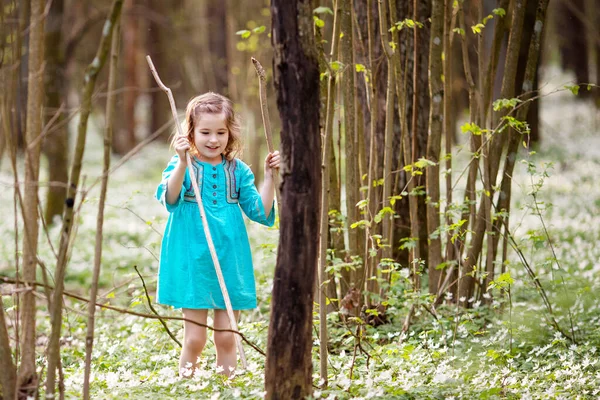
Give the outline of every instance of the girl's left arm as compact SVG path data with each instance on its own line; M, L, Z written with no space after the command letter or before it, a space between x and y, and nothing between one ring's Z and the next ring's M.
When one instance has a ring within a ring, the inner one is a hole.
M265 159L264 168L264 181L260 191L261 198L266 215L267 219L269 217L271 208L274 200L274 183L273 176L274 170L278 170L280 166L280 155L279 151L274 151L273 153L269 153Z

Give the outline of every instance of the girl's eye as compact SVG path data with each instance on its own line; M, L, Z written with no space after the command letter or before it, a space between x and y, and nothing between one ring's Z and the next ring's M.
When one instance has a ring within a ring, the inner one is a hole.
M222 131L218 132L219 135L223 135L227 133L228 132Z

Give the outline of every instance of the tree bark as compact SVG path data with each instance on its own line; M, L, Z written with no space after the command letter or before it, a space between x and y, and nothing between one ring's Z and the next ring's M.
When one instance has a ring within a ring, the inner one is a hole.
M428 168L426 179L428 200L426 208L427 214L428 252L428 267L429 293L436 293L440 284L440 270L436 268L442 263L441 248L441 232L435 233L440 227L440 184L439 179L440 167L439 163L443 125L444 90L442 77L443 71L443 62L442 58L444 38L444 0L433 0L432 8L429 65L430 76L429 87L431 103L429 123L430 130L427 148L427 159L435 164Z
M467 257L463 264L463 275L472 274L482 249L483 239L485 235L485 230L491 216L491 200L494 193L492 188L494 187L499 167L500 158L504 147L507 142L507 133L493 135L488 145L489 149L484 151L486 156L483 168L484 174L484 186L489 193L482 196L476 218L475 225ZM504 75L501 92L501 98L510 99L514 97L517 65L525 11L525 0L515 0L513 11L509 40L505 62ZM473 295L472 286L468 280L460 280L459 285L459 296L469 299ZM494 115L494 124L501 120L503 113L499 112ZM487 281L494 278L488 272ZM488 251L494 251L491 247Z
M111 143L112 150L119 155L125 155L136 146L136 139L135 135L136 127L136 117L135 109L139 94L140 82L139 70L138 66L140 43L139 18L132 13L137 4L138 0L125 0L123 7L123 67L124 71L123 78L123 86L128 89L122 94L122 111L119 118L115 114L115 121L122 120L121 124L114 124L118 127Z
M312 394L312 364L311 357L313 292L318 253L318 246L314 239L318 234L318 218L320 187L319 88L319 71L313 33L312 4L310 0L291 2L284 0L273 0L271 5L272 19L272 39L275 50L274 65L275 83L277 90L277 102L282 122L282 203L279 247L274 282L265 374L266 399L301 399Z
M15 398L17 381L16 368L14 363L10 345L10 340L8 334L5 316L4 307L0 305L0 368L4 371L0 375L0 398L3 398L11 400Z
M65 67L62 36L64 5L64 0L53 0L46 23L45 52L46 71L45 78L45 106L46 112L44 118L46 123L55 117L55 113L66 100L64 83L65 79ZM67 128L63 123L64 119L62 113L56 119L55 125L44 140L43 151L48 160L48 181L57 182L63 185L52 185L48 188L44 217L48 224L52 223L55 216L60 216L63 210L68 180L68 137Z
M383 188L382 203L382 208L389 207L391 212L391 199L394 178L392 174L392 166L395 156L393 155L394 133L394 128L395 80L394 67L393 63L395 51L389 44L390 40L388 26L388 12L386 12L388 2L385 0L379 0L378 5L380 37L387 63L386 107L384 147ZM382 257L388 261L392 259L393 235L393 213L384 213L382 223L382 232L383 244ZM383 281L388 281L389 277L389 272L382 272L380 275ZM381 269L388 271L392 268L386 263L380 263ZM385 295L381 290L381 294Z
M28 74L27 106L27 113L25 147L25 180L23 214L25 232L23 240L23 279L29 281L36 281L39 209L38 188L40 148L39 137L42 131L44 47L44 0L32 0L31 5ZM23 395L32 396L36 393L38 384L35 361L36 302L33 291L26 291L23 295L22 315L21 313L23 330L22 355L19 373L19 390Z
M328 65L329 72L327 90L326 115L324 133L322 138L321 171L321 194L320 217L319 254L319 282L318 289L320 324L319 329L320 345L320 370L323 387L327 387L327 360L328 356L327 345L327 326L326 285L325 281L329 278L326 274L329 222L330 159L333 152L332 146L333 126L335 113L334 106L336 96L335 73ZM340 22L339 17L339 1L337 1L334 13L334 21L330 59L330 63L336 60L339 41ZM332 167L335 167L335 159Z
M352 224L358 221L358 212L357 205L360 199L360 179L359 146L357 128L357 119L355 114L356 106L356 71L354 58L353 35L352 0L341 0L341 31L343 35L340 39L341 52L340 56L344 68L342 78L342 84L344 112L345 154L346 158L345 169L346 211L346 229L348 233L348 262L351 256L359 256L359 228L351 228ZM350 278L357 275L347 270L342 272L342 279L340 283L341 296L345 296L349 289L357 283Z

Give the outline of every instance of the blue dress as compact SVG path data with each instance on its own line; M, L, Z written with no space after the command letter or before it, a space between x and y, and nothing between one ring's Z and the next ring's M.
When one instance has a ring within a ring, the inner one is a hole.
M241 210L252 220L271 227L275 218L274 203L267 219L260 195L256 188L252 171L245 163L238 159L226 160L215 166L193 159L192 163L200 191L210 231L233 309L240 310L256 308L256 291L250 246ZM180 157L174 155L162 175L162 182L158 185L155 196L169 213L161 246L157 299L158 303L180 308L203 309L226 309L203 228L190 177L189 166L186 170L183 184L177 202L171 205L166 202L167 182Z

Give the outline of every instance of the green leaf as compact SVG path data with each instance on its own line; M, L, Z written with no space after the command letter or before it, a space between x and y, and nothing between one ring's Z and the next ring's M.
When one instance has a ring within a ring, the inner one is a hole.
M470 132L474 135L479 136L483 133L483 130L475 123L466 123L460 127L463 134L464 133Z
M569 90L575 95L577 96L579 92L580 86L578 85L565 85L565 88Z
M492 11L493 13L493 14L497 15L501 17L504 17L506 15L506 11L502 8L497 8Z
M358 207L360 209L364 209L368 204L368 200L366 199L362 200L361 199L358 203L357 201L356 207Z
M323 14L327 13L331 15L334 15L333 11L328 7L321 6L316 8L313 11L314 14Z
M374 220L376 223L380 223L383 219L386 214L389 214L394 215L395 213L393 209L389 207L384 207L375 215Z
M252 30L253 32L258 34L263 33L266 29L266 27L264 25L262 26L257 27Z
M426 168L430 166L434 166L437 164L425 158L421 157L414 165L418 168L421 169Z
M323 20L316 16L313 16L314 22L317 27L322 28L325 26L325 22Z
M365 220L361 220L356 222L350 225L351 229L354 229L358 227L363 227L365 226L370 227L371 225L369 221Z
M361 64L355 64L356 73L357 72L366 72L366 68L365 65Z
M513 98L511 99L499 99L493 102L493 107L494 111L498 111L504 108L508 109L512 109L516 107L517 104L522 102L523 101L517 98Z
M486 26L481 23L479 23L471 27L474 34L478 34L481 33L482 29Z
M236 35L242 35L240 36L244 39L246 39L251 36L251 31L247 30L241 30L236 32Z
M461 36L464 37L465 35L465 30L461 28L455 28L454 27L453 32L457 33Z
M330 63L330 66L333 71L337 71L344 65L339 61L334 61Z

